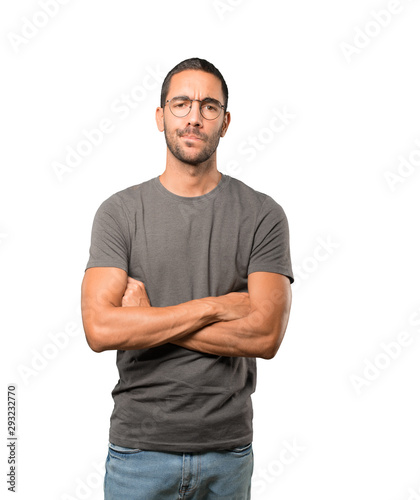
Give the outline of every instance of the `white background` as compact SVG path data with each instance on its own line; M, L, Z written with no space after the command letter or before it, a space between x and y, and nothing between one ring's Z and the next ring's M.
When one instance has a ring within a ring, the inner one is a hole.
M164 75L182 59L197 56L210 60L220 69L229 86L232 124L217 153L220 170L271 196L284 207L290 225L292 258L296 275L291 316L284 342L273 361L259 360L258 390L254 396L255 458L253 499L406 500L420 498L419 378L420 374L419 217L420 111L418 59L420 2L375 0L274 2L257 0L121 2L71 0L55 7L55 14L42 14L41 0L6 1L1 3L1 204L0 223L2 420L0 429L2 470L1 492L14 499L103 499L101 476L107 449L109 419L112 408L111 391L117 380L114 351L95 355L86 344L80 318L80 287L88 254L93 216L100 203L115 192L160 174L165 166L165 142L155 125L154 112L159 103L160 83L147 77L151 70ZM7 384L18 386L18 494L7 493ZM53 167L84 139L83 130L95 129L106 118L114 127L79 163L60 176ZM125 93L139 96L135 108L125 115L115 107ZM286 110L290 119L282 131L269 131L276 110ZM399 167L403 157L413 166ZM294 445L295 455L283 450Z

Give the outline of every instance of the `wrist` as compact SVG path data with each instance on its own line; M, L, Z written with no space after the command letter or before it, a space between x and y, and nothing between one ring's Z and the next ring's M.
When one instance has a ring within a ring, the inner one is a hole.
M222 321L223 309L222 304L218 297L205 297L207 298L197 299L200 304L202 317L205 319L207 324L217 321Z

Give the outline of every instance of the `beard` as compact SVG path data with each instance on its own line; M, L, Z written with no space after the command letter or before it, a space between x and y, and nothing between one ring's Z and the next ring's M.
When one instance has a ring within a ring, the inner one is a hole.
M164 135L167 146L173 156L182 162L191 165L196 166L205 162L214 154L218 146L223 127L223 123L218 131L217 129L211 136L199 132L193 127L188 127L182 130L176 129L173 135L169 136L165 126L164 129ZM185 135L195 136L201 139L203 141L198 143L203 148L198 151L193 146L189 146L185 143L181 143L180 138Z

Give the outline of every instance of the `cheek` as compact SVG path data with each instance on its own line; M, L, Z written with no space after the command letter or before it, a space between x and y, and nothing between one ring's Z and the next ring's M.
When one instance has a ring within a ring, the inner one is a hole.
M226 128L223 122L220 127L215 131L214 136L216 138L222 137L225 133L226 132Z
M168 119L163 123L166 134L170 137L177 137L178 133L178 131L183 130L182 124L176 123L169 119Z

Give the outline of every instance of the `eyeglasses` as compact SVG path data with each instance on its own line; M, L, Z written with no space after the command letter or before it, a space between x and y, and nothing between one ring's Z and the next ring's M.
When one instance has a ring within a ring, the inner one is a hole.
M191 110L193 101L198 101L200 104L200 112L203 117L208 120L213 120L219 117L221 113L225 108L225 106L215 99L211 98L206 98L202 100L195 99L191 99L185 96L178 96L166 101L165 105L169 103L169 108L173 115L180 118L188 115Z

